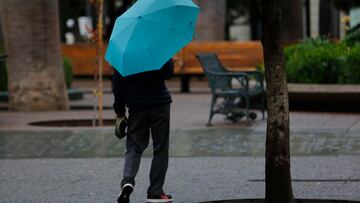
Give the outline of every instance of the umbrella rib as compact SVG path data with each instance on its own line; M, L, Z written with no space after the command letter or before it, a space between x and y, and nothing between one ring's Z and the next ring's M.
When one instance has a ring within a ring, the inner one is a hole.
M125 30L131 26L133 26L133 24L129 23L131 24L129 24L124 27L119 28L119 29L118 33L114 36L112 36L111 35L110 40L118 36Z
M154 9L154 11L149 12L142 16L144 16L150 15L156 13L165 9L167 9L171 7L173 7L173 5L168 5L168 6L160 8L161 9Z
M186 38L187 39L191 41L192 39L193 38L188 38L188 36L187 36L182 33L177 31L173 28L165 24L160 23L150 19L144 18L143 18L144 20L160 25L165 27L170 30L174 31L174 32L179 34Z
M150 49L150 47L147 43L146 46L145 45L147 51L148 51L153 61L153 63L157 63L156 62L155 58ZM149 41L149 39L148 39L146 34L143 33L145 33L142 29L142 32L141 32L143 36L143 37L147 39L146 41Z

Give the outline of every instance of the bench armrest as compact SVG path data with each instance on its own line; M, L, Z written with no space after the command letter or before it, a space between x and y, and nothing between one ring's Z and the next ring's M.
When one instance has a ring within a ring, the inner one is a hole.
M255 78L255 80L259 81L263 86L264 74L260 71L254 71L256 70L252 71L251 70L247 71L243 71L239 72L229 70L229 68L224 66L223 67L224 69L228 71L228 73L242 73L250 75L250 76Z
M247 72L243 72L249 75L254 78L254 79L260 83L261 87L265 86L264 85L264 74L260 71L245 71Z
M244 73L226 72L218 72L208 71L206 72L209 78L213 78L213 80L223 79L226 81L230 81L234 79L238 81L241 85L241 86L247 90L249 90L249 80L251 79L250 76ZM237 89L236 87L235 89Z
M218 72L208 71L208 73L212 74L210 75L218 76L222 76L235 77L233 78L238 77L244 77L250 79L250 76L249 75L245 73L235 72L225 72L227 73L222 72Z

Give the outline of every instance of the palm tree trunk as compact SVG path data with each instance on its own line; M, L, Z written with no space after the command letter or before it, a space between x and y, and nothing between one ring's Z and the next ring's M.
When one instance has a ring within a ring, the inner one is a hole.
M4 37L5 47L8 57L7 61L8 75L9 107L13 110L22 110L26 111L39 110L63 110L68 109L68 100L60 51L59 21L58 18L58 0L0 0L0 13L1 21Z
M289 115L288 94L286 72L284 66L284 47L282 37L281 14L281 8L278 0L262 0L262 30L263 28L262 42L264 50L265 72L266 83L267 105L268 112L266 138L266 167L265 171L266 183L266 203L289 203L293 202L293 196L291 183L289 137Z

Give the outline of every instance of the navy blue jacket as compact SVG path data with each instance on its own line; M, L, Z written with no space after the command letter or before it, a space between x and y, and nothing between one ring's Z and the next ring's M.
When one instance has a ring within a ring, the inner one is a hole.
M173 76L173 72L174 64L172 59L163 65L163 67L159 70L145 72L125 77L118 73L118 71L114 70L112 85L113 85L114 101L113 107L117 115L125 115L125 105L129 108L150 108L170 104L172 101L171 96L168 90L165 85L165 80L169 79Z

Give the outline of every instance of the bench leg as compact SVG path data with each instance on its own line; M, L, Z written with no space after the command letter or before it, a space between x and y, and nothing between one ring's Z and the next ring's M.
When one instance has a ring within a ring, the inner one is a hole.
M250 122L250 104L249 99L250 101L249 97L245 97L246 105L246 107L245 112L246 110L245 114L246 112L247 123L249 126Z
M189 82L190 84L190 76L188 75L182 75L180 76L181 88L181 92L184 93L189 93L190 91Z
M214 114L214 106L217 98L213 95L212 98L210 109L209 119L207 125L205 126L212 126L211 121Z
M263 121L265 118L265 112L264 114L265 110L265 96L266 98L265 90L262 94L262 108L261 106L262 117Z

